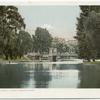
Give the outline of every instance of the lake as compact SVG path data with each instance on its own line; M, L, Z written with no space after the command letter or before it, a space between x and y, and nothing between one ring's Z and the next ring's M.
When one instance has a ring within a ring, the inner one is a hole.
M22 62L24 63L14 64L0 64L0 88L100 88L100 66L99 64L95 65L97 64L88 65L90 64L58 64L38 63L32 63L28 62L26 63Z

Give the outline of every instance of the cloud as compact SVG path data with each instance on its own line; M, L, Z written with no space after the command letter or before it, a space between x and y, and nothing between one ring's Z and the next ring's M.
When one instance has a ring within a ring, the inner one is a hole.
M45 28L50 30L53 29L53 26L48 24L43 24L45 25L41 25L40 27Z

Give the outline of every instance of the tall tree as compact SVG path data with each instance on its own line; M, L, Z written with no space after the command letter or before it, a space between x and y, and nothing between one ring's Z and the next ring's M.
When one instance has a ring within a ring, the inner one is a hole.
M96 31L99 29L97 29L98 25L97 23L100 21L98 20L99 18L98 16L98 19L96 13L99 13L100 11L100 6L80 6L81 11L80 16L80 18L78 18L77 30L77 34L76 38L77 38L79 46L79 56L80 58L84 58L88 60L93 59L93 61L96 57L97 53L96 41L94 40L96 39L95 37L97 33Z
M49 30L39 27L38 26L35 32L34 41L35 47L35 51L40 53L49 52L49 48L51 47L52 37L50 33L47 31Z
M17 31L22 29L22 28L24 29L25 27L24 20L20 14L19 15L18 8L14 6L0 6L0 22L2 23L0 27L1 30L0 35L1 39L2 37L1 42L1 44L0 44L2 48L2 52L6 57L7 60L9 56L12 60L13 50L15 49L16 45L14 44L16 40L16 37Z
M18 49L17 47L18 53L18 54L21 58L24 54L30 53L28 52L32 52L33 45L33 41L29 33L24 31L20 31L18 35L17 41L17 45Z

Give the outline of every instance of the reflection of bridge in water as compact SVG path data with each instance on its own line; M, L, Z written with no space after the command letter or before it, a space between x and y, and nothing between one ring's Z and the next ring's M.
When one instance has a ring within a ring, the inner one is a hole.
M58 81L58 86L59 88L59 83L61 83L63 87L63 84L60 82L65 81L69 82L68 85L71 86L69 85L71 81L73 81L72 79L76 78L74 79L77 80L76 84L80 83L79 82L79 75L80 69L77 65L73 64L68 65L70 64L46 64L45 63L41 64L29 65L31 66L30 71L32 71L30 74L32 77L33 75L32 80L33 78L34 76L35 83L34 81L35 87L41 88L42 87L54 87L54 83L56 88L57 83L55 82Z
M41 63L32 64L34 63L28 64L29 68L29 69L35 71L33 70L37 69L41 71L42 68L42 71L49 71L49 72L53 71L57 71L57 72L61 70L73 70L78 69L79 71L82 65L82 63L78 64L69 64L65 63L59 64L59 61L57 65L57 63L52 63L48 62L44 63L46 62L39 62Z

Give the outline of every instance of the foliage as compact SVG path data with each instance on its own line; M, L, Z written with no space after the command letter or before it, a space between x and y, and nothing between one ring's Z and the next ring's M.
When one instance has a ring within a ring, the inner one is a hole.
M77 34L76 39L78 40L79 48L79 57L82 58L89 60L91 59L95 60L95 57L96 59L98 55L100 58L100 52L99 54L100 46L98 45L100 42L99 40L100 36L99 34L100 30L100 13L99 15L100 10L100 6L80 6L81 11L80 16L81 17L76 20L78 20L77 29Z
M6 59L10 58L11 59L16 59L18 55L19 56L20 55L21 56L27 52L30 52L30 47L32 46L30 46L32 42L30 44L31 38L31 37L27 32L23 31L20 31L25 29L25 25L24 20L18 11L18 8L14 6L0 6L0 24L1 22L0 27L0 54L5 56ZM22 43L20 42L22 39Z
M32 50L33 42L31 37L29 33L24 31L20 31L17 38L17 42L18 48L17 47L18 53L18 54L20 57L23 56L23 55L29 53L27 52L32 52Z
M39 27L38 26L35 32L35 36L34 34L33 39L34 43L33 41L34 44L34 48L35 52L44 53L45 52L49 52L49 48L51 47L52 37L50 33L47 31L49 30Z
M56 38L53 39L52 46L55 48L57 48L57 52L60 53L64 53L69 51L69 48L66 43L65 40L61 39L56 37Z

